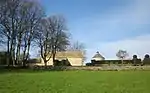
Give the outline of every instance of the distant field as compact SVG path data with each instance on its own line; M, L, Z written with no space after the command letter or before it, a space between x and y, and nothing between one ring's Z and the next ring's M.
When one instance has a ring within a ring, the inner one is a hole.
M9 72L1 73L0 71L0 93L150 93L150 71L123 71L75 71L59 71L47 72L49 71L43 72L37 72L27 71L19 72L21 71L15 72Z

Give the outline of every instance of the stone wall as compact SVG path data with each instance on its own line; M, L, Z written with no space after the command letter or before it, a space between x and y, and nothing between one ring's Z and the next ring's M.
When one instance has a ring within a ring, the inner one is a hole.
M49 70L60 71L75 70L82 70L97 71L135 71L135 70L140 71L143 70L141 71L149 70L150 72L150 66L100 66L102 67L98 66L56 66L58 67L49 66L45 68L44 66L35 66L33 67L32 68L32 69L39 70Z
M90 66L99 66L108 64L109 65L122 65L122 60L104 60L98 61L92 60L91 63L88 63L85 65ZM142 59L135 59L137 60L133 59L135 60L123 60L123 65L135 65L133 66L140 65L144 65L142 61L140 60ZM150 59L149 61L148 60L146 64L144 64L145 65L149 65L147 64L150 63Z

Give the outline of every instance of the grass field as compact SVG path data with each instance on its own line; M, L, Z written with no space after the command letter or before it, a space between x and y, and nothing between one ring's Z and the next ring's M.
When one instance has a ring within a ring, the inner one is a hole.
M49 71L41 72L31 72L33 71L16 72L12 72L0 73L0 93L150 93L150 71L117 71L119 72L111 71L71 71L59 71L47 72Z

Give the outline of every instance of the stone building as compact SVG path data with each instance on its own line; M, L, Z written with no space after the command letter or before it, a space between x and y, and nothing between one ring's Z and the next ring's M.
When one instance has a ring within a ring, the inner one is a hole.
M61 52L57 52L55 57L55 61L54 64L52 58L50 58L50 59L47 63L47 65L54 65L58 66L56 65L60 66L58 65L74 66L82 66L83 65L84 57L82 52L80 51L65 51ZM35 65L39 65L40 66L45 65L43 60L42 59L41 57L41 61L34 64Z
M92 60L99 61L105 60L105 59L99 52L95 52L97 53L92 57Z

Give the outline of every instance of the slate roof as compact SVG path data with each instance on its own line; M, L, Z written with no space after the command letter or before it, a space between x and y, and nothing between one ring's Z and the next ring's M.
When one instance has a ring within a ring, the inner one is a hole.
M57 52L55 56L55 58L59 58L57 59L61 58L59 59L66 58L83 58L84 56L82 52L80 51L60 51L62 52Z
M99 52L95 52L97 53L91 58L100 58L105 59Z

